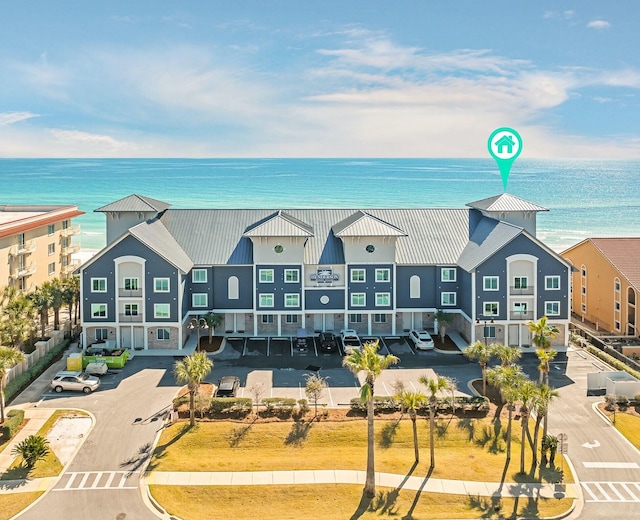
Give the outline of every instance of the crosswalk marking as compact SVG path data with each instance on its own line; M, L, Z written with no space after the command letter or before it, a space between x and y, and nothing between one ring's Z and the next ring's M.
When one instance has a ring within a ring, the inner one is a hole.
M60 484L61 487L54 488L53 491L97 490L106 489L116 490L119 489L137 489L137 485L127 486L128 479L133 479L133 483L137 484L138 473L134 473L127 471L89 471L87 472L69 472L63 475ZM67 478L66 483L63 484L65 478ZM102 479L104 482L101 486Z
M634 482L581 482L582 487L588 495L585 498L586 502L640 502L640 483Z

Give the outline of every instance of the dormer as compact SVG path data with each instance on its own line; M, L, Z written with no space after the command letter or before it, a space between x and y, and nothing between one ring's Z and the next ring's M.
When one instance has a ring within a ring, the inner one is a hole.
M408 236L403 230L365 211L359 210L332 227L333 234L342 240L345 259L346 263L395 263L395 249L397 237Z
M473 202L466 204L467 206L480 211L484 216L509 223L524 229L533 236L536 236L536 223L537 213L543 211L548 211L548 209L512 195L503 192L503 194Z
M107 236L107 245L112 243L129 229L143 222L154 218L167 209L170 204L151 198L134 194L99 208L93 211L105 213L107 218L106 226Z
M280 210L247 227L242 235L251 239L253 246L253 260L255 264L303 263L304 257L304 247L308 239L314 236L313 227L285 212Z

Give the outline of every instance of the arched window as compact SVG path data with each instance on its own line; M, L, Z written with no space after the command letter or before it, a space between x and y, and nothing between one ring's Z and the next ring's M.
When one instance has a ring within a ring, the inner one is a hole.
M239 282L238 277L234 276L230 276L228 280L228 299L231 300L239 299Z
M413 275L410 279L410 298L420 298L421 288L421 281L419 276L417 275Z

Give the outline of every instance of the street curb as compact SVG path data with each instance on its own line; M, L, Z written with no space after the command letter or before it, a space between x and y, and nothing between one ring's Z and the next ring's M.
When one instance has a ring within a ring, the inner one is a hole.
M62 477L89 436L96 425L96 418L93 413L83 409L77 408L54 408L52 414L59 410L68 410L81 412L87 414L91 419L91 427L87 433L78 444L66 465L64 465L60 473L56 476L52 478L51 483L46 491L41 494L37 499L8 520L18 519L23 514L40 502L52 490Z

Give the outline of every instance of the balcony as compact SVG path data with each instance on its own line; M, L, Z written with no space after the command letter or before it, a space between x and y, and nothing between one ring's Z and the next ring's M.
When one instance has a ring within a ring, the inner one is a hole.
M534 295L534 288L533 286L524 288L511 286L510 289L510 295Z
M142 289L131 289L119 288L118 293L119 297L142 297Z
M75 225L69 227L65 229L62 229L60 233L62 237L67 237L79 234L81 230L80 226L79 225Z
M80 250L80 246L77 244L70 244L66 246L61 246L61 255L64 256L71 254L76 253Z
M31 262L28 266L21 266L14 272L10 276L12 280L16 280L34 274L36 271L36 266L35 262Z
M77 260L73 260L66 265L61 267L61 270L63 274L69 274L71 273L80 266L80 260L75 259Z
M35 239L30 241L20 244L13 245L9 250L9 255L14 256L18 256L31 253L35 251L36 247Z
M139 323L143 321L143 316L140 314L132 314L123 313L119 314L119 321L122 322L134 323Z
M531 320L535 317L533 311L516 311L510 313L510 319L513 320Z

